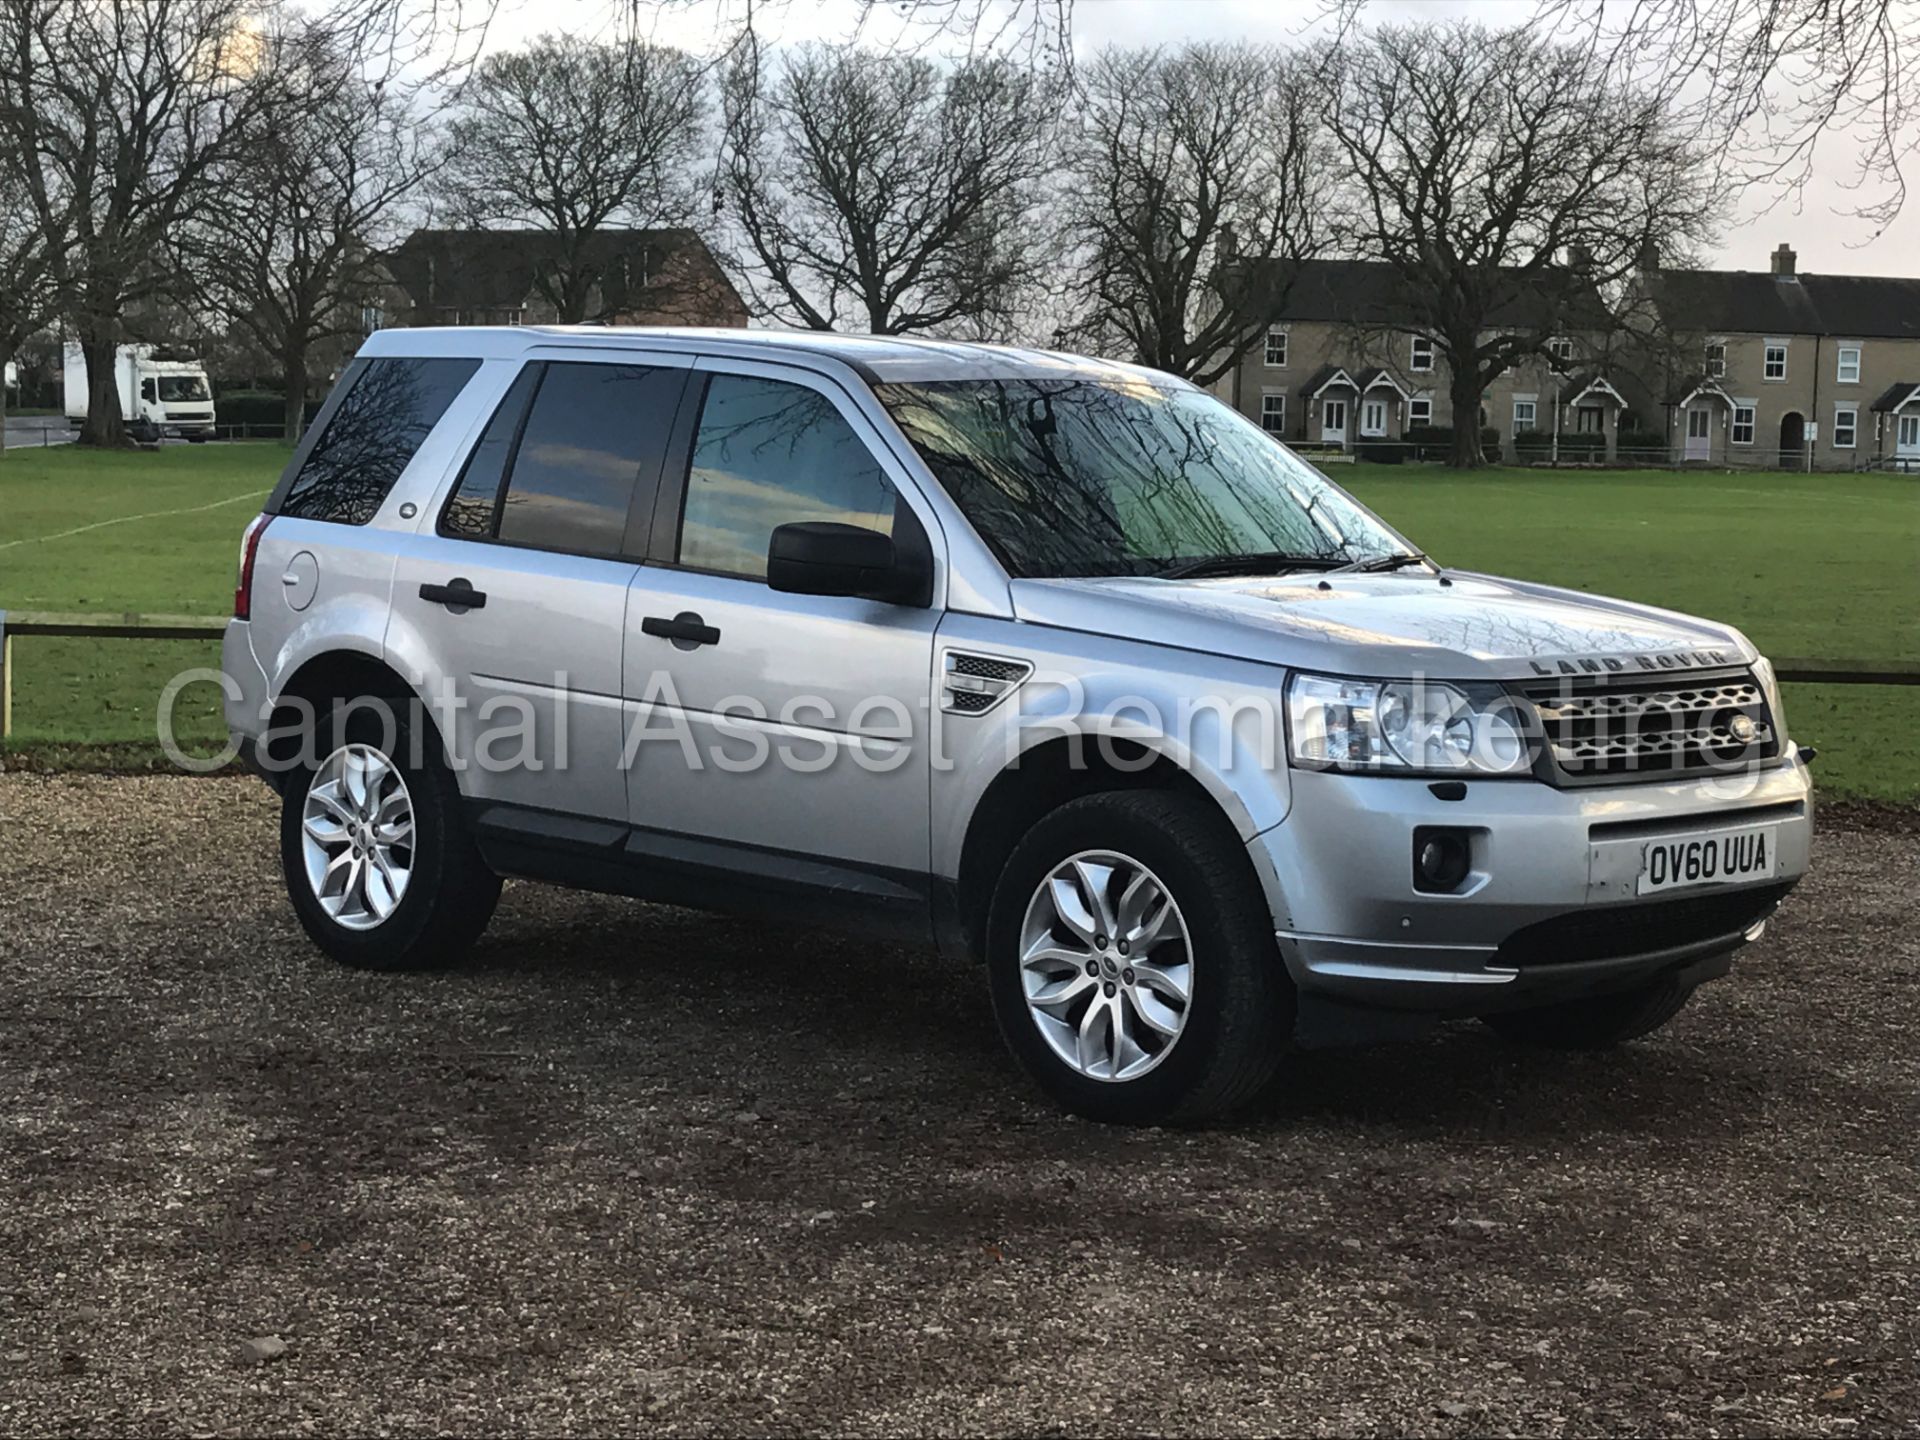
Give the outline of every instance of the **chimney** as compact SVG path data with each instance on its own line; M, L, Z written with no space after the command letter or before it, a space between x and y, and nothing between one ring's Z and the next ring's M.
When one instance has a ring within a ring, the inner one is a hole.
M1238 260L1240 254L1237 227L1230 223L1220 225L1218 232L1218 248L1221 258L1228 261Z
M1637 266L1642 273L1658 272L1660 265L1660 255L1658 243L1651 238L1646 238L1640 245L1637 256Z
M1783 241L1771 255L1771 271L1777 277L1795 277L1797 254Z
M1585 273L1591 269L1592 261L1592 253L1590 248L1583 244L1571 244L1567 247L1566 258L1567 268L1577 273Z

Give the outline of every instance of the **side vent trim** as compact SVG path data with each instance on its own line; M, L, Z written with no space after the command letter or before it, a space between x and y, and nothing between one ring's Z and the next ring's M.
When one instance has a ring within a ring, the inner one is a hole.
M1022 684L1034 672L1031 662L1008 657L953 650L944 651L942 665L941 709L947 713L976 716L991 710Z

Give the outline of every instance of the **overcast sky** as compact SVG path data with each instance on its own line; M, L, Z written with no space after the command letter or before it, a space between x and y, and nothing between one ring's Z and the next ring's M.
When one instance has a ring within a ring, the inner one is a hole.
M1783 240L1795 248L1802 272L1908 274L1920 272L1920 193L1888 231L1875 238L1871 226L1845 213L1859 199L1845 188L1852 152L1842 137L1832 137L1821 156L1823 171L1798 198L1788 197L1767 209L1771 195L1750 191L1723 229L1715 262L1726 268L1766 270L1770 251ZM1299 42L1325 7L1318 0L1075 0L1072 41L1079 55L1109 43L1132 45L1172 44L1191 39ZM857 30L871 43L887 45L900 37L897 12L883 5L869 8L854 0L753 0L758 30L776 42L847 38ZM543 31L572 30L584 36L606 33L624 0L502 0L486 42L489 49L512 47ZM739 25L747 0L636 0L643 28L661 42L702 50ZM1370 22L1464 16L1498 24L1522 23L1533 10L1532 0L1372 0L1365 14ZM972 0L945 0L965 7Z

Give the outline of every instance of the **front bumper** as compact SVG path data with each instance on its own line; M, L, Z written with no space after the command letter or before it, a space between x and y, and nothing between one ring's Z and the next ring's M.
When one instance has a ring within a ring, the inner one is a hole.
M1299 771L1287 820L1252 840L1275 889L1278 946L1308 1010L1335 1006L1431 1014L1482 1014L1630 987L1672 970L1693 982L1726 971L1726 956L1758 935L1777 901L1807 869L1812 831L1811 789L1805 766L1794 758L1769 771L1724 779L1565 790L1531 781L1474 781L1462 800L1443 800L1430 781ZM1749 884L1689 889L1644 900L1634 893L1643 850L1650 839L1679 837L1751 822L1776 826L1774 874ZM1413 885L1413 831L1422 825L1471 830L1472 869L1458 894L1424 894Z

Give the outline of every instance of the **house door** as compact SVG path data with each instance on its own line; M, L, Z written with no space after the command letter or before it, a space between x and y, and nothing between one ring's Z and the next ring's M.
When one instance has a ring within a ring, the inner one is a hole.
M1323 402L1322 442L1333 444L1344 444L1346 439L1347 417L1348 406L1346 400L1328 399Z
M1805 418L1798 412L1789 411L1782 416L1780 427L1780 464L1784 467L1796 466L1801 458L1805 443Z
M1706 408L1695 407L1688 409L1685 458L1689 460L1706 460L1711 458L1711 441L1712 411Z
M1903 459L1920 459L1920 415L1899 415L1898 420L1896 455Z

